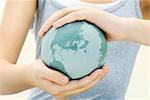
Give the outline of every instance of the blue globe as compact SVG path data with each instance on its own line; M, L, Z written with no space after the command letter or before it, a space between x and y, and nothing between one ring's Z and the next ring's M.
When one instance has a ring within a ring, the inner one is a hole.
M85 21L79 21L77 22L73 22L65 25L59 28L54 29L50 29L46 34L43 39L43 41L41 47L41 58L46 65L50 68L54 69L61 72L66 75L71 79L78 79L83 77L89 74L96 69L102 67L104 63L104 59L107 51L107 42L104 36L102 31L96 26L92 24Z

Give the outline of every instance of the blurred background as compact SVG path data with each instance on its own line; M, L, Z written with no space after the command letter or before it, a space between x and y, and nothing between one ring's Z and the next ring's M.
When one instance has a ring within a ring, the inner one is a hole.
M150 100L150 47L142 46L141 47L138 54L134 67L132 75L129 86L127 92L126 96L126 100ZM19 57L18 63L22 63L31 62L34 60L35 54L35 45L34 36L32 32L33 31L29 31L27 38L24 44L23 48ZM11 95L4 96L0 96L0 100L27 100L27 95L28 97L29 90L25 91L23 91L23 92ZM0 0L0 22L2 17L5 1L6 0Z

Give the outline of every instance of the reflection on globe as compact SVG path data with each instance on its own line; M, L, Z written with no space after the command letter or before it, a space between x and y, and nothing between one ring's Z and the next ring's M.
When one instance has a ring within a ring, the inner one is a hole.
M107 43L105 38L101 30L94 25L89 23L85 21L80 21L76 22L75 22L67 24L61 27L56 29L52 29L47 32L43 39L42 45L41 48L41 58L46 65L50 68L57 70L63 73L69 77L71 79L78 79L85 76L89 74L96 69L101 67L104 63L104 58L106 54L107 48Z

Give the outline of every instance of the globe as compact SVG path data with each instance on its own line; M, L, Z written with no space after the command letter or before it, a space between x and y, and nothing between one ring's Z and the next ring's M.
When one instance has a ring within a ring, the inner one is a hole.
M76 21L78 22L73 22L65 25L59 28L53 28L49 30L43 38L42 44L41 47L41 58L42 60L49 68L54 69L60 72L61 72L69 77L69 79L78 79L83 77L89 74L95 70L95 69L100 68L102 67L104 63L104 59L107 51L107 43L105 38L103 34L104 34L103 31L93 24L90 23L85 21Z

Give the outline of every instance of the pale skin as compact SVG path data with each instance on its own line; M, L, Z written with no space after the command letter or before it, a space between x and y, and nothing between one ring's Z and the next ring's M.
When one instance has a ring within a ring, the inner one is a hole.
M11 94L26 90L34 87L38 87L47 92L55 96L59 99L63 99L68 96L78 94L88 90L92 87L105 76L109 69L105 66L101 69L94 71L91 75L87 76L82 79L79 80L69 81L67 77L59 72L48 68L48 67L44 65L42 61L38 60L36 60L32 63L26 64L16 64L19 54L25 39L28 31L32 22L34 14L36 10L36 0L29 0L31 1L24 0L20 1L14 0L7 0L3 18L1 23L0 24L0 77L0 94L4 95L9 94Z
M58 72L48 68L44 65L42 61L38 60L36 60L32 63L28 64L16 64L17 60L28 31L33 19L34 14L36 10L36 7L37 1L35 0L26 1L28 0L22 0L21 2L13 0L7 0L3 18L1 23L0 24L0 80L0 94L11 94L35 87L38 87L51 94L55 96L59 99L63 99L68 96L79 94L90 89L91 88L106 75L108 71L108 67L104 65L103 69L101 69L97 70L90 75L80 80L70 81L68 81L68 78L62 74ZM110 40L126 40L125 36L118 33L122 32L120 33L126 33L123 27L122 27L119 32L114 28L110 28L107 26L114 27L111 23L110 25L109 22L113 22L115 25L119 25L119 20L122 20L116 16L107 13L93 8L71 8L66 10L65 9L56 13L53 17L50 17L41 29L39 33L41 36L53 26L54 27L58 27L66 23L73 22L71 21L85 19L96 24L98 26L104 29L108 34L107 39ZM141 32L146 35L147 35L148 38L147 32L143 32L142 28L141 28L137 25L139 27L137 31L136 32L140 34L141 34ZM140 20L140 23L143 23L142 27L147 28L147 21ZM143 36L140 43L142 43L148 45L149 45L147 37L143 42ZM86 13L89 12L92 14L96 14L95 18ZM73 17L69 20L64 19L67 17L71 17L73 12ZM82 14L80 13L84 11L84 16L80 15ZM106 19L110 18L108 23ZM97 1L97 0L93 0L93 3ZM104 16L104 18L100 17L100 15ZM133 33L129 29L129 33ZM112 21L116 19L116 22ZM99 23L103 23L105 25L103 25ZM98 14L99 18L96 17ZM104 0L98 0L100 1L104 1ZM105 1L110 2L109 1L105 0ZM97 20L95 19L99 19L99 21ZM134 40L135 42L138 40ZM145 12L145 10L142 11ZM123 31L121 31L122 28ZM142 5L144 4L143 2ZM109 17L111 16L112 18ZM62 22L64 21L65 23ZM146 28L145 31L147 30ZM130 40L133 38L129 39Z
M136 42L141 44L150 46L150 20L146 20L134 18L129 18L116 16L112 14L106 12L99 9L87 7L76 7L74 8L67 8L59 11L49 18L42 27L39 32L39 35L42 36L51 28L57 28L63 26L63 25L74 21L81 20L85 20L95 24L106 32L106 36L107 40L114 41L127 41Z

